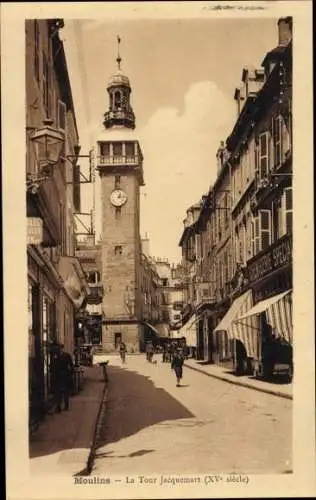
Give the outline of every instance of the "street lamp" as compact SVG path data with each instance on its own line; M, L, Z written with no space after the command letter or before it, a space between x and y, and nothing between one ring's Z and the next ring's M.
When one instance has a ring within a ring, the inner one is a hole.
M27 190L30 190L34 194L36 193L41 183L53 175L53 168L59 161L64 147L65 141L64 131L58 130L52 127L53 120L49 119L43 120L43 127L34 130L30 137L34 149L36 168L35 173L27 173Z

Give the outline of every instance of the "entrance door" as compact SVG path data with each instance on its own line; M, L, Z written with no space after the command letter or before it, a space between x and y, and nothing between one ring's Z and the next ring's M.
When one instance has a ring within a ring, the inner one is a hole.
M114 335L114 339L115 349L118 349L120 344L122 340L122 336L121 332L116 332Z

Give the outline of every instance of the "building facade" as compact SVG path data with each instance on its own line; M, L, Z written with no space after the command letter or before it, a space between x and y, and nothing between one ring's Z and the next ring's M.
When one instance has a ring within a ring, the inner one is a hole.
M73 218L80 202L75 182L75 165L78 152L77 148L79 139L64 49L59 33L64 23L60 18L49 20L28 20L25 24L26 57L26 198L28 231L27 252L29 327L29 416L31 425L42 417L49 407L54 389L51 368L51 356L56 343L63 343L67 351L73 355L75 344L74 328L76 311L82 306L86 293L86 283L84 273L79 262L75 257L75 240L73 230Z
M292 299L292 65L292 18L281 18L278 22L278 45L265 56L259 69L243 68L241 86L235 90L237 118L230 135L221 145L217 154L217 180L202 199L195 222L189 226L186 222L180 243L186 263L188 284L187 307L196 324L198 358L221 364L233 362L237 372L258 370L258 339L269 323L275 335L291 345L292 341L291 303Z
M94 235L89 235L82 241L77 243L76 252L76 256L80 262L85 273L88 289L84 308L78 311L77 318L78 340L78 344L102 345L102 322L104 317L102 308L103 294L103 287L101 277L102 273L101 244L95 244L95 239ZM81 328L78 329L78 324L81 324Z

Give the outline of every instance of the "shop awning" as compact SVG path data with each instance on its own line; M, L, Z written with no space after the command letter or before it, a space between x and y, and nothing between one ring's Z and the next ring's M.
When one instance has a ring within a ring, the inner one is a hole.
M63 280L63 285L66 292L76 308L79 309L81 306L86 296L87 290L87 285L82 267L79 261L76 257L68 256L61 256L59 262L58 266L58 270Z
M159 332L158 331L154 326L149 323L145 322L145 325L153 332L158 336L159 336Z
M265 312L267 316L267 320L275 331L276 335L283 337L289 342L292 343L292 319L291 290L287 290L287 291L263 300L259 302L247 312L238 318L237 323L245 321L249 318Z
M229 333L231 330L232 322L244 314L251 308L253 303L252 300L252 294L251 290L249 290L237 298L235 300L226 314L219 323L216 327L214 331L226 331Z
M227 334L227 339L231 339L239 340L244 346L248 356L252 356L254 354L256 347L258 331L258 323L256 317L251 318L242 323L234 323L238 320L253 306L252 291L249 290L235 299L229 310L215 329L215 332L225 331L225 337Z
M192 347L196 347L197 343L197 334L196 325L199 320L197 316L193 314L186 324L182 326L180 330L179 331L178 337L185 337L187 346Z

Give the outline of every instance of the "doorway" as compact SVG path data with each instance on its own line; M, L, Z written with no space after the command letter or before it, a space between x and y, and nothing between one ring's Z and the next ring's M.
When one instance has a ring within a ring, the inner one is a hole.
M115 349L118 349L120 344L122 340L122 336L121 332L116 332L114 335L114 341Z

